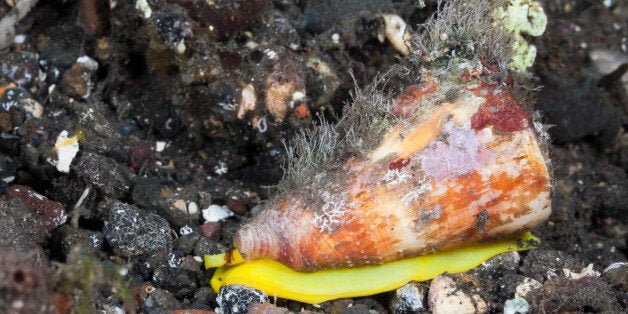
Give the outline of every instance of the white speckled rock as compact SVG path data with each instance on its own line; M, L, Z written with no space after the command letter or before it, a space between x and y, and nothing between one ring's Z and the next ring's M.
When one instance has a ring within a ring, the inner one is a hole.
M395 313L417 312L425 309L424 298L425 300L425 292L423 287L419 283L415 282L411 282L407 284L396 290L395 296L391 302L391 307Z
M441 275L433 279L429 289L428 298L429 309L435 314L443 314L450 313L454 314L465 313L487 313L487 305L481 297L477 294L469 295L462 291L457 289L457 285L451 277L445 275Z

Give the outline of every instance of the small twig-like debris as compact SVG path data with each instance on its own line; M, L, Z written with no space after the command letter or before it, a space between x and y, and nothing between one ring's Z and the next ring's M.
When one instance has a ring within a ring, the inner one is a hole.
M25 17L28 12L37 4L37 0L20 0L15 6L5 17L0 20L0 50L9 47L11 44L15 35L15 26L21 19Z

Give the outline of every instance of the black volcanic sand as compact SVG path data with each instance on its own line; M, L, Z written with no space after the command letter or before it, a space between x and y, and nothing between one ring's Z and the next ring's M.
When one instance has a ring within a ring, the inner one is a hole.
M431 0L423 10L413 1L213 1L208 11L206 1L148 0L153 11L149 21L143 18L134 1L60 0L40 2L18 25L15 33L25 35L24 41L0 53L0 89L7 87L0 101L0 284L0 311L9 313L114 311L120 307L130 312L161 313L182 309L214 310L218 305L209 283L213 270L205 270L195 256L222 252L232 244L234 234L272 193L270 187L281 180L286 141L324 116L332 121L351 100L351 91L372 81L376 74L399 62L399 55L388 42L377 40L383 25L378 12L397 13L411 26L425 21L436 6ZM537 47L535 109L540 111L553 139L551 147L554 186L551 218L533 232L543 240L539 249L513 256L500 256L467 273L452 276L461 292L477 294L486 302L488 312L502 313L506 300L513 299L516 287L529 277L541 285L526 296L531 312L626 312L628 300L628 265L604 271L610 264L627 261L628 153L626 81L621 78L628 67L628 5L619 1L580 1L543 0L549 23L544 36L530 39ZM393 292L369 297L327 302L318 307L280 299L269 310L347 313L392 311L396 299ZM285 115L264 109L262 95L269 76L278 83L294 82L296 91L306 91L306 100L294 97ZM63 129L79 137L80 148L67 173L58 171L48 160L56 160L55 141ZM203 225L201 210L212 205L225 206L237 214L227 219ZM257 107L239 114L240 93L249 84L256 88ZM566 277L563 268L578 273L590 264L598 273L575 279ZM0 2L0 17L8 13L10 0ZM97 62L97 68L76 59L87 55ZM328 65L331 72L320 71L320 61ZM34 102L42 105L43 113L37 111ZM418 284L427 291L430 282Z

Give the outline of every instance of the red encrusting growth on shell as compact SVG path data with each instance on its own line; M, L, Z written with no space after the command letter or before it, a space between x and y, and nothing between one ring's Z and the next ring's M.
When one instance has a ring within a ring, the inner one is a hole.
M480 130L491 124L497 131L508 132L521 131L527 124L527 116L509 91L502 89L496 85L490 85L480 80L480 86L472 90L476 96L485 98L487 100L480 107L477 113L475 113L471 119L471 125L474 130Z
M391 113L397 116L403 117L407 117L411 115L419 104L429 96L436 91L439 85L433 81L429 81L427 82L408 86L394 101L393 107L391 109Z
M390 170L400 170L404 167L408 165L410 163L411 159L407 158L400 158L389 163L388 168Z
M479 68L472 69L463 73L460 77L463 81L463 82L467 82L472 80L474 78L479 78L483 71L483 67L479 67Z

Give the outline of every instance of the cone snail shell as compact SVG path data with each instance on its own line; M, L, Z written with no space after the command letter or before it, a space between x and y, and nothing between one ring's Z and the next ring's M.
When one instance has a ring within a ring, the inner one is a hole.
M268 258L276 260L297 271L313 271L321 269L380 264L413 256L465 247L484 241L512 236L529 230L547 219L550 213L550 177L534 124L512 95L508 85L484 83L475 72L475 79L462 78L456 97L445 97L448 101L439 100L434 95L443 95L452 85L432 77L425 82L407 87L393 102L391 113L404 117L398 125L392 127L372 151L344 160L337 170L318 174L304 185L315 184L321 186L314 194L296 191L289 195L284 194L266 204L266 209L236 234L236 245L245 260Z

